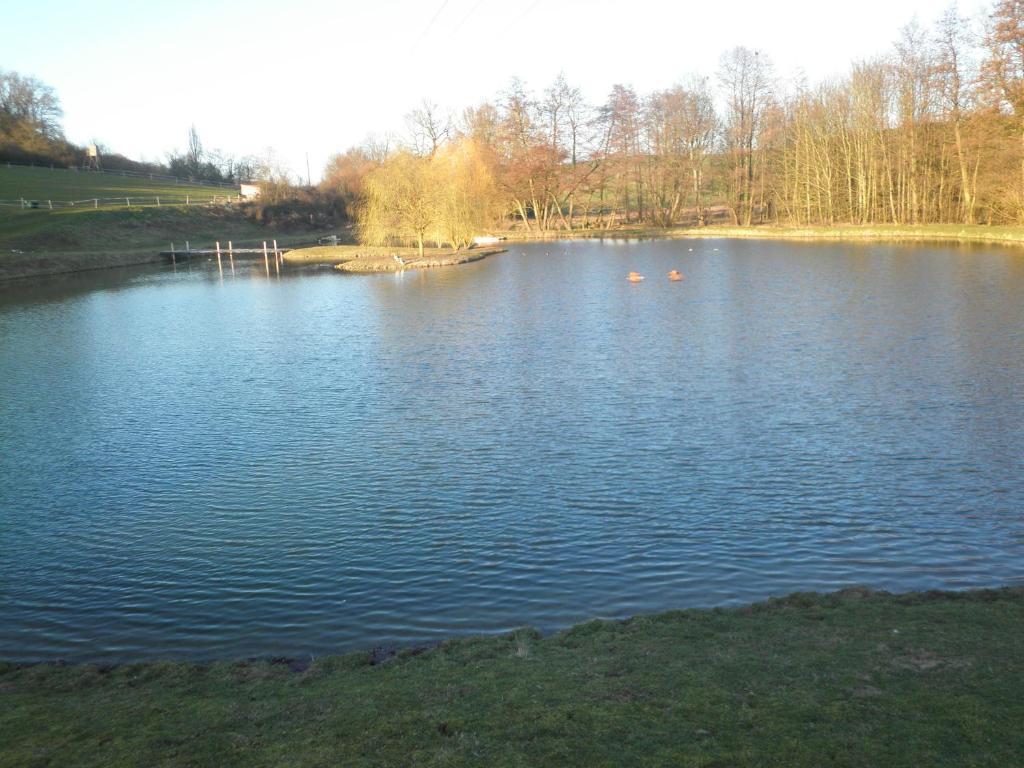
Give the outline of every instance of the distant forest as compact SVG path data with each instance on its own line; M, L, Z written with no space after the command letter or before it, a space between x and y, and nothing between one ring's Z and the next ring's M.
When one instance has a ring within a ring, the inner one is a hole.
M724 53L712 74L685 76L667 90L641 94L628 85L614 85L603 103L593 104L563 76L538 93L514 79L495 99L459 111L443 109L426 99L408 115L406 135L371 139L330 159L316 199L343 206L367 242L466 243L476 231L511 225L530 230L698 225L719 221L735 223L837 224L1024 223L1024 0L998 0L981 19L966 19L952 5L930 28L913 21L903 29L888 55L854 62L844 76L815 84L779 78L765 53L741 46ZM60 104L52 88L30 77L0 70L0 162L82 165L86 154L62 135ZM140 163L112 152L102 154L105 168L167 173L196 180L233 181L254 178L273 182L279 198L288 176L272 158L240 158L205 150L193 125L184 152L169 154L164 163Z
M853 63L844 76L818 84L780 81L765 53L739 46L723 54L712 76L689 75L667 90L642 95L627 85L614 85L603 104L591 104L561 75L543 92L532 92L516 79L494 100L454 113L425 101L407 116L407 136L372 139L331 159L323 184L347 198L352 215L361 215L367 242L427 239L456 244L466 231L483 228L494 214L529 230L704 224L712 218L738 223L836 224L1024 223L1024 0L999 0L982 19L969 20L951 6L930 29L914 21L904 28L888 56Z

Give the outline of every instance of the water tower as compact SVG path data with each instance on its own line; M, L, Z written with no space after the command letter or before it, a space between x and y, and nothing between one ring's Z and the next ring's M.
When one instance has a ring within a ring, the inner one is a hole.
M95 144L91 144L87 146L86 155L86 170L101 170L100 156L99 147Z

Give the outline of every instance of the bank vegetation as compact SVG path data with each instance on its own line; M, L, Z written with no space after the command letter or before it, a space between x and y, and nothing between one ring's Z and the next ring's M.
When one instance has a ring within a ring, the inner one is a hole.
M1020 589L891 595L856 589L830 595L803 594L742 608L674 612L621 622L593 621L547 637L527 628L499 637L452 640L434 647L399 650L384 647L345 656L208 663L163 662L112 667L65 665L20 666L0 663L0 766L318 766L448 765L483 766L711 765L730 766L1012 766L1024 755L1024 594Z
M514 79L495 99L454 113L426 100L409 114L405 136L376 137L330 160L323 185L342 196L368 242L464 246L472 233L512 227L532 236L552 232L698 226L706 224L816 226L1020 225L1024 223L1024 1L998 0L980 20L963 18L954 4L929 26L908 23L887 55L856 61L843 76L817 83L779 77L766 53L739 46L723 54L714 73L685 75L671 88L643 94L624 84L614 85L603 103L592 103L562 75L540 93Z

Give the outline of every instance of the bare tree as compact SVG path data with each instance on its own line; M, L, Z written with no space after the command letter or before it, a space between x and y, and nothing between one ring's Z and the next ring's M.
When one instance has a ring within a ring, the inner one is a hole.
M607 157L606 162L610 169L613 191L628 221L631 209L636 209L638 221L642 221L644 217L643 170L641 148L642 106L637 94L631 87L618 84L613 87L608 99L600 111L600 120L604 130Z
M990 96L1000 108L1008 108L1017 120L1022 149L1020 160L1020 189L1016 192L1022 200L1021 215L1024 216L1024 0L998 0L987 21L985 38L986 56L983 66L984 83Z
M204 155L202 144L195 123L189 127L186 154L186 160L189 167L193 174L197 174L202 166Z
M758 51L738 46L722 56L719 71L719 79L723 87L727 107L726 124L726 139L733 157L734 171L734 194L736 214L747 226L752 222L755 167L755 149L762 118L771 90L772 67L768 58Z
M419 106L410 112L406 119L413 141L413 147L418 154L432 155L436 153L442 144L449 139L451 128L451 119L449 115L442 113L439 107L428 99L424 99Z
M31 153L44 153L56 142L64 140L59 120L63 114L56 93L51 87L32 77L20 75L16 72L0 70L0 144L7 143Z
M952 128L960 180L960 214L964 223L971 224L975 221L976 192L978 161L969 157L964 137L965 116L973 106L970 84L973 79L969 54L971 43L969 20L960 16L955 2L943 14L937 23L935 69L940 115Z

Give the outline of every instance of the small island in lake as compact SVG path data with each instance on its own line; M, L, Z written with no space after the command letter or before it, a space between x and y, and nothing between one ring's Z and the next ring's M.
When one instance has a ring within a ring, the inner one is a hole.
M288 252L284 257L285 264L334 264L337 270L350 273L390 272L459 265L473 262L504 252L504 248L491 246L465 248L454 250L447 248L425 248L421 254L418 248L351 245L331 245L296 249Z

